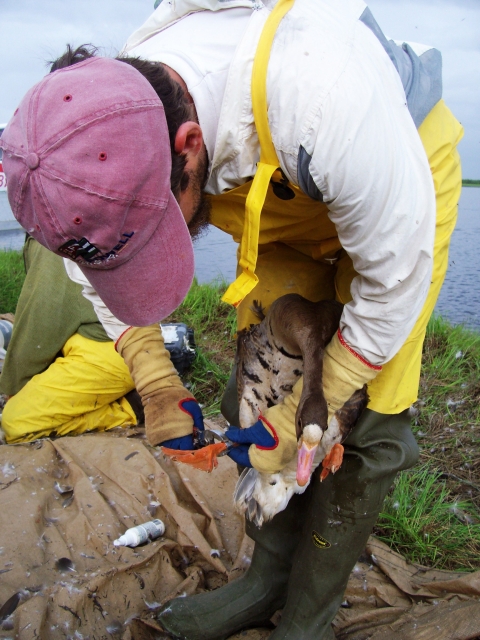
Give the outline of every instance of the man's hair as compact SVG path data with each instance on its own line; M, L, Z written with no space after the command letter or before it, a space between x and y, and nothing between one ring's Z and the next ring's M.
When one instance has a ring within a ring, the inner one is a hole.
M115 59L130 65L140 72L150 83L163 104L169 133L172 160L171 179L171 190L174 195L178 195L188 184L188 177L184 170L186 158L175 152L174 147L175 136L180 125L191 119L190 107L181 86L172 79L162 64L134 57L119 56ZM63 55L51 63L50 72L70 66L97 55L97 49L91 45L82 45L74 49L68 44L67 49Z

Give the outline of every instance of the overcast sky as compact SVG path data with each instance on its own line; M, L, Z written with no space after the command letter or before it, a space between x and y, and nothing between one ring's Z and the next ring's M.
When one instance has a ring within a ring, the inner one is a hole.
M0 66L0 123L8 121L17 105L27 90L47 72L46 62L61 54L67 42L73 44L91 43L102 47L105 54L114 54L120 49L130 33L146 19L153 9L153 0L81 0L73 3L62 0L0 0L1 61ZM386 35L392 38L430 44L442 51L444 68L444 98L465 128L465 136L460 147L465 178L480 178L480 0L371 0L368 4Z

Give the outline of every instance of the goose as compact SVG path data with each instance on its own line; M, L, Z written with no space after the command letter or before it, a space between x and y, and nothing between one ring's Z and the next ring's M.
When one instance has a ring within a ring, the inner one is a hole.
M234 494L235 509L259 527L285 508L293 495L304 492L309 484L313 471L322 463L321 481L330 473L335 473L341 465L343 457L343 443L368 402L366 387L355 392L348 402L334 415L327 426L327 406L322 387L322 374L324 350L338 328L343 306L339 303L331 300L312 302L297 294L287 294L276 300L265 315L258 301L252 308L261 321L237 333L237 388L239 399L239 421L242 428L251 426L267 408L283 401L292 391L294 385L303 374L303 387L296 415L296 433L298 441L298 455L282 470L274 474L263 473L253 468L244 469L238 480Z

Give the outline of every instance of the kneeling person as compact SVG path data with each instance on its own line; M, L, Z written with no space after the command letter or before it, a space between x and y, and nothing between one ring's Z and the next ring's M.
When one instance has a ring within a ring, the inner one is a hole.
M91 304L81 294L81 287L68 279L62 259L46 249L31 237L27 237L24 249L24 257L27 273L17 307L13 332L0 381L0 391L10 397L3 410L2 425L8 443L32 440L41 437L57 435L78 434L95 429L104 430L119 426L123 427L137 423L136 414L125 396L134 389L134 384L123 358L116 352L114 343L106 334Z

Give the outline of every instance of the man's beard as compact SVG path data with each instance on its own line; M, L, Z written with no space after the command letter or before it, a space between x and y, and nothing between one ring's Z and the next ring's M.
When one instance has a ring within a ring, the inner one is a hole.
M201 237L206 231L210 223L211 204L208 198L203 191L207 181L208 175L208 163L206 155L199 164L196 171L189 174L189 180L193 186L194 200L194 213L192 218L188 224L188 228L193 242Z

